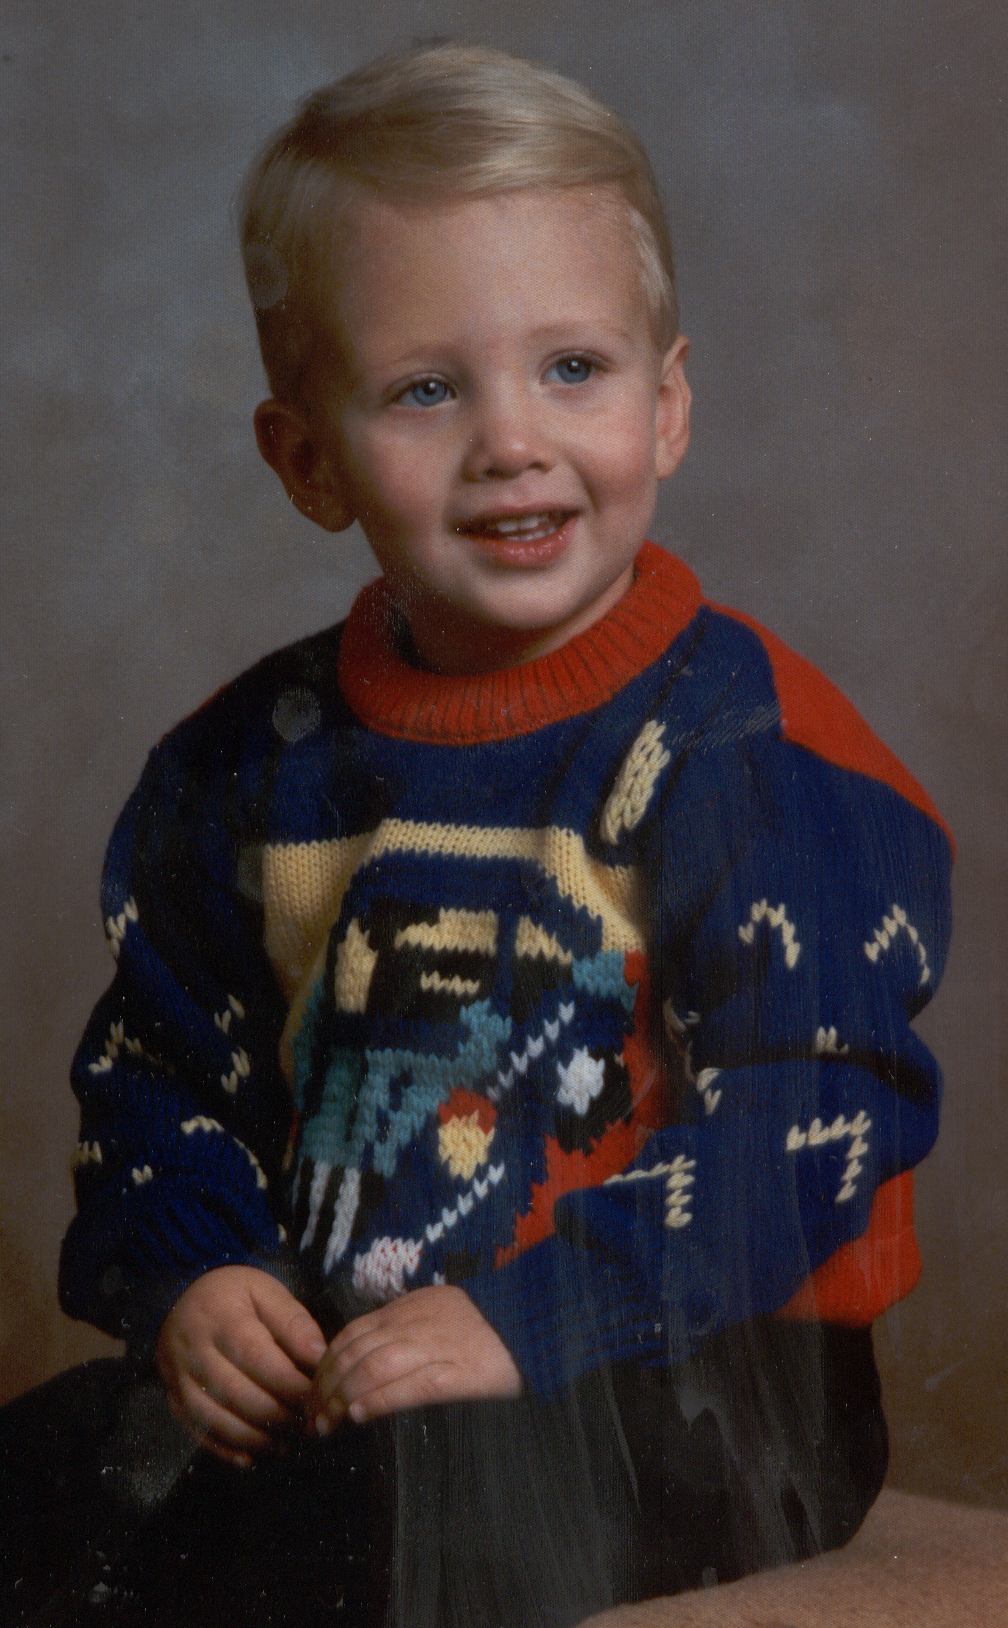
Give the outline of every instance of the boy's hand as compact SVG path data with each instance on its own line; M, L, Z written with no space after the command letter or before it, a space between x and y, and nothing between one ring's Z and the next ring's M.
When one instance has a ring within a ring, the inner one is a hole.
M510 1353L463 1290L450 1286L433 1286L412 1291L401 1298L348 1324L331 1344L317 1369L305 1406L305 1416L321 1434L327 1434L347 1411L356 1422L421 1404L518 1396L522 1381Z
M206 1448L222 1459L246 1467L252 1456L271 1445L270 1432L289 1424L295 1414L300 1414L310 1386L309 1376L326 1352L325 1338L311 1316L276 1278L253 1267L229 1266L207 1272L182 1295L165 1320L156 1346L156 1362L174 1416Z

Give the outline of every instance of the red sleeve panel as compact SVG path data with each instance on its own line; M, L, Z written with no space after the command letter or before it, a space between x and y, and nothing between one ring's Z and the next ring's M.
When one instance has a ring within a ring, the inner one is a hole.
M845 1245L813 1272L778 1315L790 1319L816 1318L849 1326L864 1326L914 1288L921 1273L921 1260L913 1223L913 1172L909 1170L877 1189L866 1232L852 1244ZM847 698L807 660L790 650L781 640L744 613L718 605L717 611L745 624L757 634L770 659L785 738L838 766L886 783L941 826L955 855L953 836L926 792L868 727Z

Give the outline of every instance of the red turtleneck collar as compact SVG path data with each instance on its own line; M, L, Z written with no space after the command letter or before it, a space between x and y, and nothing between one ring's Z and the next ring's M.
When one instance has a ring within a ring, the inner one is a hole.
M632 587L605 617L552 653L513 667L480 674L437 674L412 666L398 650L394 636L399 613L381 577L363 590L354 603L344 630L339 659L339 683L345 699L362 722L382 734L434 743L459 744L513 737L592 709L606 702L661 654L697 612L703 602L699 584L688 567L660 547L646 542L636 557Z

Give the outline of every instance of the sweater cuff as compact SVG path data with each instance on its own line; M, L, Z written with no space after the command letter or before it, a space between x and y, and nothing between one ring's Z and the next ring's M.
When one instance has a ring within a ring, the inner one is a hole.
M510 1351L528 1390L540 1395L554 1394L602 1364L630 1359L658 1364L666 1357L667 1336L656 1308L646 1302L641 1287L617 1272L611 1261L602 1261L588 1251L576 1251L554 1234L497 1270L462 1281L461 1286Z
M237 1248L222 1258L160 1278L142 1298L131 1304L129 1325L123 1328L127 1360L143 1366L152 1361L163 1323L174 1306L188 1288L209 1272L225 1266L247 1266L270 1274L304 1305L308 1299L307 1284L298 1262L289 1251L281 1250L267 1254L246 1253Z
M185 1291L210 1271L229 1265L256 1267L272 1274L302 1301L307 1297L299 1262L291 1250L281 1245L271 1224L272 1238L263 1236L266 1226L246 1226L244 1238L233 1222L238 1218L222 1214L187 1194L167 1190L146 1210L136 1205L125 1233L113 1203L73 1218L61 1252L59 1291L60 1305L69 1316L84 1319L125 1342L127 1359L143 1365L152 1358L164 1320Z

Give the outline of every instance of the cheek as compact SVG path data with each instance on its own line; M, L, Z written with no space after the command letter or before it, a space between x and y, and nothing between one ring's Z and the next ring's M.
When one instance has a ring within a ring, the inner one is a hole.
M419 457L415 446L382 440L367 442L360 448L354 462L354 483L368 514L387 531L409 530L422 523L430 513L435 497L430 458Z
M655 475L655 445L650 421L640 412L621 416L601 431L594 444L593 460L596 482L601 496L626 504L647 500Z

